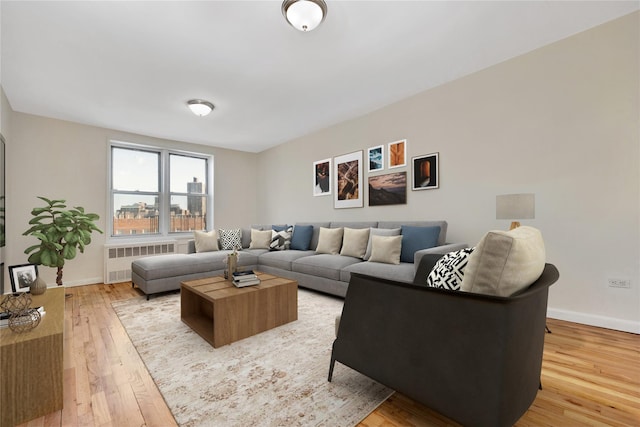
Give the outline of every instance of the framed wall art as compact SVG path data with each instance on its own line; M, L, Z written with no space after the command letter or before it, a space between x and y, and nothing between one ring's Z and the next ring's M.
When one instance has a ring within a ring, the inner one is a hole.
M388 144L388 166L390 169L393 168L406 166L406 150L407 140L399 140Z
M423 190L439 188L439 152L425 155L412 158L412 173L413 179L412 190Z
M368 149L368 156L367 154L368 162L368 172L380 171L384 169L384 146L380 145L381 146L372 147Z
M334 176L335 189L334 208L348 208L363 207L362 186L362 164L363 150L333 158L334 160L335 169Z
M407 200L407 172L398 172L373 176L368 178L369 189L368 193L369 201L369 206L376 206L402 204L406 204Z
M21 265L9 266L9 274L12 288L12 292L24 292L29 291L31 283L36 280L38 273L36 264L23 264Z
M331 159L324 159L313 163L313 196L321 196L330 195L332 190L331 179Z

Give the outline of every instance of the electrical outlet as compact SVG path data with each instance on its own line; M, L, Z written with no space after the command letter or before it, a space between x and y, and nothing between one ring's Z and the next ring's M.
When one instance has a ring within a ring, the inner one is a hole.
M621 279L609 278L608 281L608 286L610 287L623 288L630 288L631 286L631 281L628 279Z

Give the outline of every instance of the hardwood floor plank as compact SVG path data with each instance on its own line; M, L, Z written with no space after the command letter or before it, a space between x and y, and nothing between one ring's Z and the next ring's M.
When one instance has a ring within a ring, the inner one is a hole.
M113 301L141 296L141 292L129 283L112 285L102 284L71 288L67 290L72 296L66 299L65 314L64 367L64 409L22 425L35 427L46 426L135 426L168 427L177 425L171 413L111 306ZM517 423L518 427L595 426L627 427L640 425L640 336L632 334L556 320L548 319L552 334L546 334L541 380L543 385L531 407ZM460 426L454 422L399 393L395 393L358 425L362 427L382 427L405 426L409 427Z

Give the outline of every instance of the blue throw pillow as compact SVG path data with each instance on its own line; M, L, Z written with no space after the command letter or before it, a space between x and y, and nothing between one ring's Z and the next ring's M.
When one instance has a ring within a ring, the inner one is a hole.
M413 226L405 226L401 226L402 242L400 262L414 263L414 255L416 251L437 246L438 238L440 231L440 227L438 226L425 227Z
M272 225L272 230L277 232L281 232L286 230L289 226L285 224L286 225Z
M295 225L293 231L291 242L290 249L295 250L309 250L310 245L313 234L313 225Z

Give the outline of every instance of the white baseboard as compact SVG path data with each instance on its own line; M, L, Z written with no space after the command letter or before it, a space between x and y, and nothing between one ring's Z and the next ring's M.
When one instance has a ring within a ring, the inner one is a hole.
M558 309L548 308L547 312L547 316L551 318L589 325L599 327L633 333L640 334L640 322L620 319L603 316L581 313Z
M63 283L64 287L74 287L88 285L99 284L104 283L104 278L100 276L100 277L89 278L76 281L65 281L63 278ZM56 287L55 283L51 285L48 286Z

